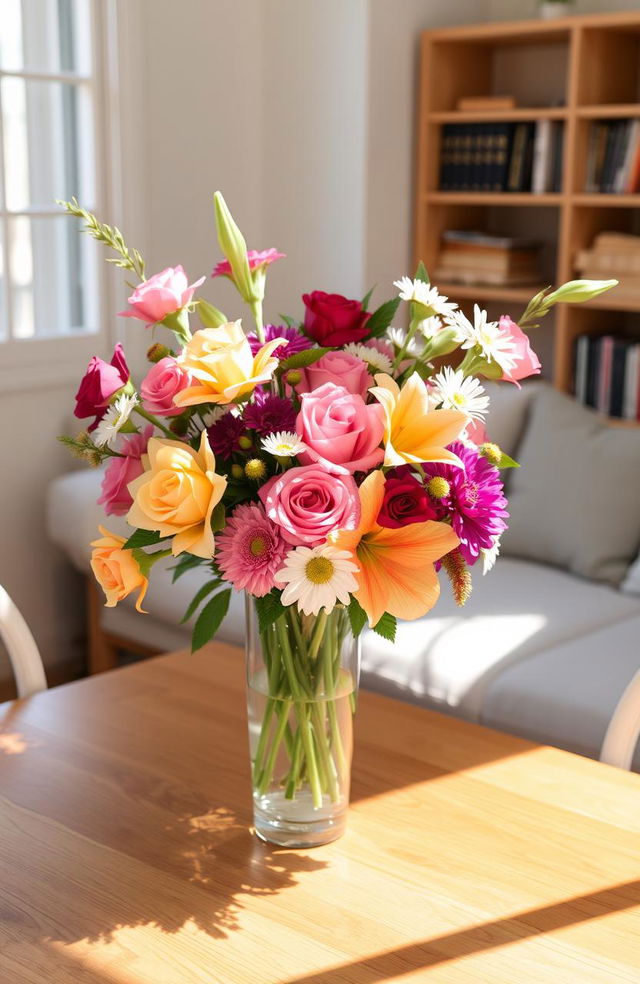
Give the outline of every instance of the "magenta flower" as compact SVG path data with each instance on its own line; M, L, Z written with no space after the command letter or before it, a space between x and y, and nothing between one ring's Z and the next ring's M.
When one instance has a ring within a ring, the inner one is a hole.
M482 549L489 549L493 546L494 538L502 533L508 526L504 520L509 515L505 508L507 504L498 469L481 456L477 449L469 447L461 442L454 442L447 447L463 461L464 469L445 464L423 463L426 485L428 491L430 478L440 477L446 479L450 490L444 497L432 499L439 520L450 518L453 529L460 539L460 552L469 566L475 564Z
M288 342L288 346L279 345L271 355L280 358L287 357L312 347L313 342L294 327L273 325L269 324L264 326L265 342L260 342L255 332L251 332L247 336L254 357L263 345L277 338L285 338Z
M111 361L108 365L101 357L95 356L90 360L75 397L76 403L74 414L77 418L96 417L87 430L93 431L105 413L111 398L115 393L128 383L130 375L121 343L116 343Z
M224 459L228 459L235 453L240 452L239 438L244 434L246 427L241 417L235 415L231 412L227 412L210 426L208 427L207 432L210 446L214 453Z
M102 495L97 501L108 515L125 515L129 510L133 502L132 497L128 490L128 485L142 474L144 470L141 460L142 455L146 452L148 442L153 433L153 425L148 424L141 433L135 433L125 439L119 448L119 457L112 457L101 482Z
M255 503L239 505L228 519L224 530L216 536L217 551L216 558L222 574L237 590L246 590L258 598L266 595L274 585L274 575L282 567L284 558L289 547L282 537L278 527L267 519L263 507Z
M280 253L274 247L263 251L247 250L247 257L250 271L252 271L266 267L280 258L284 258L286 254ZM219 262L214 269L212 273L211 277L224 276L232 277L232 269L229 261L226 259Z
M286 398L259 392L255 392L255 402L246 405L243 416L245 427L256 431L263 436L282 431L295 431L297 414L292 401Z

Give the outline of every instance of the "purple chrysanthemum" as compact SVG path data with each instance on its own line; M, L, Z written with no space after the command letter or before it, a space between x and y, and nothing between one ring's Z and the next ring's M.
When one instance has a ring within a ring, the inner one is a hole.
M246 405L243 416L244 426L257 431L262 436L281 431L295 431L297 413L291 400L283 397L267 394L261 391L255 391L255 402Z
M224 459L228 459L235 453L241 450L237 440L245 432L246 427L241 417L227 412L210 426L207 430L210 446L213 451Z
M459 549L467 564L472 565L477 561L481 549L491 549L495 538L508 527L503 518L508 517L506 498L498 469L484 458L476 448L467 446L460 442L454 442L447 447L463 461L463 468L445 464L427 463L422 464L428 489L430 480L438 477L446 480L450 489L445 496L436 486L437 497L433 501L439 520L450 518L453 529L461 540Z
M284 325L276 325L268 324L264 326L265 342L260 342L255 332L251 332L247 336L254 357L262 345L277 338L284 338L288 340L288 346L278 346L272 354L276 358L285 358L309 348L313 345L313 341L305 336L298 329Z

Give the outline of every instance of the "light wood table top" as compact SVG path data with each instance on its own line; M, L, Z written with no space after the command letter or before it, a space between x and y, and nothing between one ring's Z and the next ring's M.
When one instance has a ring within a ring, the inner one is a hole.
M0 708L0 982L7 984L361 984L387 981L471 984L586 984L640 981L640 777L380 697L362 694L357 719L352 808L347 836L328 846L304 852L271 848L252 837L242 653L217 644L195 655L170 655L76 683Z

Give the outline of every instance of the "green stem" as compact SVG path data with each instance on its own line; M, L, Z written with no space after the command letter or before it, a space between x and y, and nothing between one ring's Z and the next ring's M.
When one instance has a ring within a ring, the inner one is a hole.
M403 343L393 362L393 368L397 369L405 354L407 349L415 334L422 318L417 318L415 317L411 319L409 327Z
M262 763L265 755L271 720L276 703L273 698L269 698L266 705L261 726L260 736L253 763L253 779L254 785L259 786L263 771L263 767Z
M154 416L145 410L139 404L134 407L135 412L164 432L172 440L178 440L177 436L173 432Z
M278 752L283 740L288 722L289 709L291 705L291 701L283 701L277 713L278 723L264 768L258 782L257 790L260 795L264 793L270 782L273 772Z
M314 743L314 737L310 722L307 716L306 704L303 703L297 713L299 725L302 731L302 738L307 764L307 774L312 796L313 804L314 808L321 808L323 799L322 794L322 790L316 757Z
M250 302L250 306L256 326L256 331L258 339L261 343L265 343L265 337L263 321L262 300L255 300Z

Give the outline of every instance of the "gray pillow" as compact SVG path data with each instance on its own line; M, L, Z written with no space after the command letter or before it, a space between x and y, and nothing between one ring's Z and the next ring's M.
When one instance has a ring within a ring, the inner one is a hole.
M619 586L640 545L640 429L611 426L595 413L545 384L539 384L531 406L528 426L518 450L520 469L512 471L509 493L510 530L504 535L502 552L559 567L589 579Z
M509 456L516 457L519 444L522 437L531 400L538 383L525 383L520 389L513 384L503 381L499 383L481 380L490 399L490 406L487 422L487 439L497 444Z

